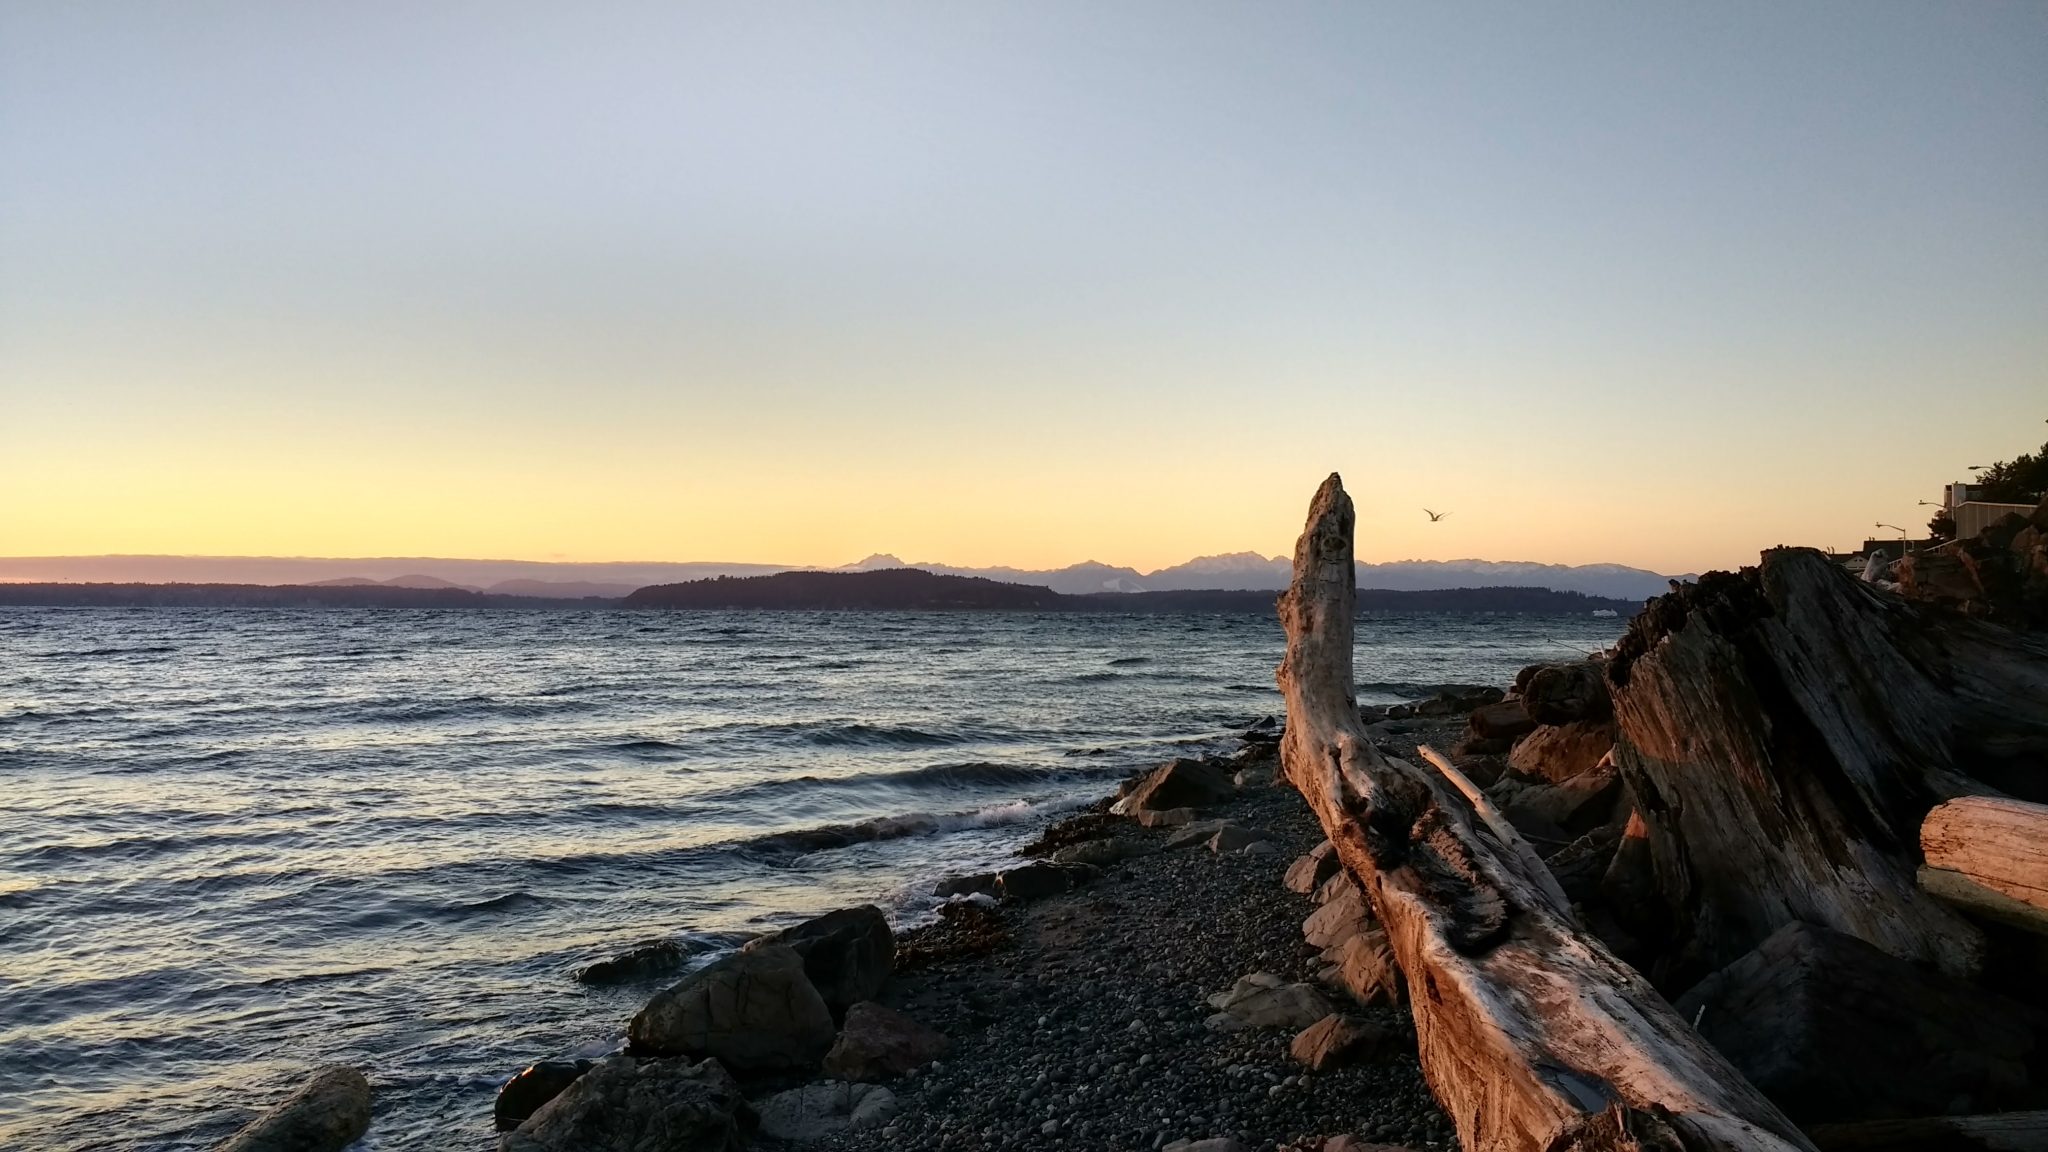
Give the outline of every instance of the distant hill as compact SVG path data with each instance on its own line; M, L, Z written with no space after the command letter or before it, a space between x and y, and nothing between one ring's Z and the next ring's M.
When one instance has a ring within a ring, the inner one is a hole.
M911 568L944 575L984 578L1009 583L1042 586L1064 594L1084 594L1102 592L1133 592L1146 590L1148 586L1138 570L1090 561L1051 570L1030 570L1007 567L963 568L927 561L907 563L890 554L877 554L835 571L862 571Z
M584 581L550 581L523 579L496 582L483 590L491 594L529 596L552 598L586 599L593 598L620 599L635 591L638 586L633 584Z
M415 558L345 559L246 557L101 556L97 557L0 557L0 581L58 582L329 585L363 584L468 588L497 593L574 598L623 596L636 588L687 582L722 576L743 577L809 569L773 564L630 562L585 563ZM1192 590L1280 590L1292 571L1289 558L1239 552L1198 558L1149 573L1094 561L1045 570L1005 567L967 568L926 561L911 563L880 553L834 571L853 572L914 568L940 575L972 577L1046 588L1069 595ZM1470 560L1403 561L1358 564L1358 587L1418 590L1511 586L1547 588L1638 601L1667 591L1670 576L1615 564L1565 565Z
M913 567L852 572L791 572L751 578L724 578L641 589L625 599L627 608L700 609L941 610L1071 612L1272 614L1277 592L1251 590L1190 590L1128 593L1108 592L1068 595L1042 588L978 578L933 574ZM1508 587L1418 591L1360 590L1357 601L1360 611L1479 612L1582 615L1603 610L1626 616L1641 606L1633 602L1537 588Z
M1059 609L1061 597L1048 589L981 578L934 574L910 567L853 572L794 571L755 577L721 577L708 580L641 588L624 600L627 607L685 609L956 610L1050 611Z
M1247 614L1271 617L1277 592L1256 590L1203 590L1065 595L1044 588L978 578L931 574L914 568L860 572L790 572L754 577L726 577L640 589L625 598L509 595L458 588L422 588L359 580L340 580L312 585L85 583L0 583L0 606L75 607L489 609L582 610L628 608L703 610L984 611ZM1364 612L1518 613L1583 615L1600 609L1631 616L1639 604L1543 589L1506 587L1416 591L1360 590L1357 605Z

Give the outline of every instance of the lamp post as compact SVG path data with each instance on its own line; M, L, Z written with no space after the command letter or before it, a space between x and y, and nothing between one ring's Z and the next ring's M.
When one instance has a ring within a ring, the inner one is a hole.
M1874 526L1880 528L1887 528L1901 532L1901 559L1907 554L1909 536L1907 530L1898 526L1882 522L1876 522Z

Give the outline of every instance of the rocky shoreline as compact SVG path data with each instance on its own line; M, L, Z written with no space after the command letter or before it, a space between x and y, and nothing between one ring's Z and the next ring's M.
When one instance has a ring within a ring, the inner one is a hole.
M848 909L761 939L658 994L631 1024L629 1051L585 1069L548 1066L507 1085L504 1150L792 1147L827 1149L1240 1149L1451 1148L1455 1140L1420 1075L1411 1028L1382 942L1368 947L1369 915L1325 851L1316 819L1293 789L1276 784L1278 726L1269 720L1245 732L1242 750L1227 758L1174 761L1130 778L1115 795L1053 825L1004 873L954 878L938 887L950 899L939 922L890 938L877 909ZM1462 703L1440 720L1384 724L1375 734L1397 740L1444 739L1463 731ZM654 1066L664 1066L659 1116L644 1114Z
M848 908L763 937L678 979L661 974L683 958L632 953L592 967L607 982L663 984L629 1025L626 1051L597 1061L538 1063L507 1082L498 1099L501 1152L589 1152L759 1148L993 1150L1027 1149L1242 1150L1449 1149L1456 1138L1424 1084L1398 982L1358 894L1325 850L1315 817L1294 789L1276 783L1278 724L1254 724L1233 756L1173 761L1130 777L1117 793L1054 824L1004 873L953 878L938 887L949 899L938 922L895 934L875 907ZM1462 697L1427 717L1402 713L1372 730L1396 754L1466 734ZM268 1122L280 1132L319 1129L318 1095L300 1094ZM252 1125L236 1148L269 1148ZM353 1118L328 1130L360 1133Z

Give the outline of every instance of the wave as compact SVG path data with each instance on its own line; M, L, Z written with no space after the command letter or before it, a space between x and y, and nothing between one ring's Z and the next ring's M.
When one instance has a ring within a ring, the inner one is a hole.
M1031 801L1018 800L965 811L942 814L918 813L877 817L866 820L762 835L736 842L729 846L749 855L779 857L786 860L814 853L879 841L946 834L973 829L996 827L1025 822L1076 806L1082 801L1071 799Z
M95 658L113 656L163 654L180 651L176 646L166 645L152 645L131 647L107 647L87 649L50 651L36 654L42 659Z
M607 746L608 750L646 756L660 756L667 753L677 753L687 751L683 746L657 739L639 739L619 742Z
M876 725L853 723L829 725L804 733L803 738L809 743L828 746L868 746L883 745L906 746L933 746L968 742L972 737L962 733L941 731L937 732L906 726Z
M1117 667L1141 665L1152 663L1152 658L1143 656L1131 656L1110 659L1107 664L1112 667Z
M444 920L460 920L479 916L510 912L524 911L548 903L545 899L523 890L516 890L478 901L453 903L442 906L436 913L437 917Z

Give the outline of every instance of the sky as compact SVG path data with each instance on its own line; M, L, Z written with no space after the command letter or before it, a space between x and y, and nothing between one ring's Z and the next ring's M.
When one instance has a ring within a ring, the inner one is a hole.
M0 6L0 556L128 553L846 562L875 551L964 565L1172 564L1203 553L1290 551L1315 485L1339 470L1358 505L1360 557L1620 562L1671 572L1733 566L1778 543L1844 546L1923 521L1942 484L2048 437L2048 3L1060 3L113 3L18 0Z

